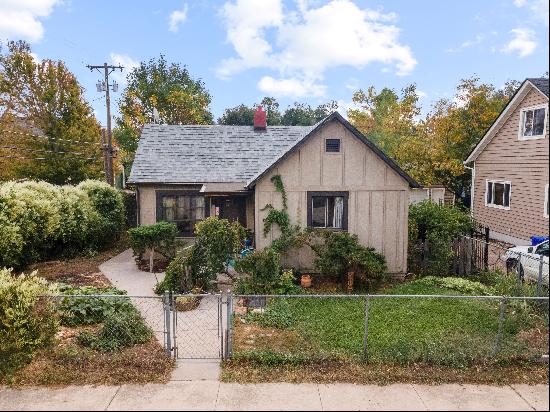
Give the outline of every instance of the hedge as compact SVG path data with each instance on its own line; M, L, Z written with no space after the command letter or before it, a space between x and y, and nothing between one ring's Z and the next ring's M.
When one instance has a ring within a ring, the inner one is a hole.
M115 239L123 228L125 217L122 195L115 189L102 182L89 180L81 183L77 186L58 186L43 182L30 181L18 182L11 181L0 184L0 259L0 267L21 267L30 263L61 255L73 255L87 251L92 251L100 249Z

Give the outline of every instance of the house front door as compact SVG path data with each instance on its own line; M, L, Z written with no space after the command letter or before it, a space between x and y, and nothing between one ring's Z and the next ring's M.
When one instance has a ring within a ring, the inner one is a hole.
M212 199L220 218L229 220L231 222L238 221L242 226L246 227L246 201L245 197L227 197L221 198Z

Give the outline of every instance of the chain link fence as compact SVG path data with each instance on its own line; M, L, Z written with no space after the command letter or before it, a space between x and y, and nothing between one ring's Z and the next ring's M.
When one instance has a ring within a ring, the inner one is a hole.
M548 297L520 297L435 295L302 295L276 296L256 295L252 296L228 296L228 325L225 355L229 357L269 362L296 362L319 359L348 359L360 361L407 364L421 362L434 365L464 367L490 361L505 361L510 362L538 360L548 353Z

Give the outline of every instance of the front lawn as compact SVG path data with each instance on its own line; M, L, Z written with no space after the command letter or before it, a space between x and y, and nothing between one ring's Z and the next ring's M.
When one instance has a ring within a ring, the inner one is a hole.
M370 363L403 365L421 363L434 366L455 367L468 367L497 360L501 362L512 363L519 361L528 361L548 352L548 319L523 302L508 305L502 334L502 348L496 357L491 357L498 331L499 302L495 300L484 300L429 298L394 298L382 297L369 299L369 330L367 346L367 356ZM235 344L234 351L236 359L248 360L267 359L272 363L332 359L362 361L365 318L365 298L311 297L292 297L275 305L272 301L264 314L253 313L235 321ZM461 294L456 291L416 281L396 286L384 291L385 294ZM281 348L280 340L289 342ZM544 333L532 333L538 330Z

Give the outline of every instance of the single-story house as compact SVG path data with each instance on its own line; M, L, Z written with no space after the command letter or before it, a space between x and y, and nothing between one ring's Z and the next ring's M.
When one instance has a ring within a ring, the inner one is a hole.
M549 230L550 193L549 188L549 127L548 122L549 82L548 78L528 78L521 85L481 140L464 162L472 171L472 201L471 212L476 221L490 229L490 235L493 239L517 245L529 245L531 236L548 236Z
M405 273L407 269L408 210L410 189L421 187L370 141L337 112L331 114L314 126L270 126L266 124L266 114L260 107L254 115L254 126L200 125L173 125L147 124L143 128L129 180L137 188L138 224L147 225L163 220L176 222L182 237L192 237L195 224L206 217L214 215L237 221L253 231L255 247L261 250L280 235L276 226L266 237L263 232L263 220L268 212L264 208L268 203L279 209L282 205L282 198L271 181L271 176L280 175L288 197L288 211L291 223L329 230L342 230L357 234L362 243L375 248L386 256L390 273ZM288 266L312 269L312 252L303 250L286 257Z

